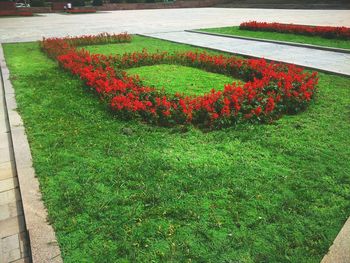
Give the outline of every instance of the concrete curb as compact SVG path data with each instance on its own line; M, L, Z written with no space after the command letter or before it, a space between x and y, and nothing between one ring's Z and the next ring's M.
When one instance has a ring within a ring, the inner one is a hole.
M248 58L261 59L262 57L245 54L237 52L234 52L224 51L220 49L215 48L211 48L203 46L199 46L178 41L163 39L163 38L150 35L146 34L134 34L140 36L157 39L174 43L187 45L196 48L204 48L210 50L217 51L229 54L240 56L246 58ZM316 68L318 67L313 67L297 64L289 63L284 61L271 59L263 58L267 61L270 62L274 62L286 64L291 64L299 66L305 69L314 70L325 73L335 75L341 76L350 77L350 75L342 73L330 71L322 69ZM185 29L184 32L188 32ZM192 33L194 32L190 32L188 33Z
M341 230L335 239L327 254L324 257L321 262L322 263L349 263L350 261L350 216L345 223Z
M47 212L43 203L38 180L35 175L35 172L32 163L32 158L30 149L22 119L16 110L17 106L15 98L15 92L10 81L10 73L7 67L2 47L0 43L0 66L7 112L8 116L16 169L19 182L19 186L22 199L26 226L28 232L33 263L42 263L46 262L59 263L63 262L61 256L60 251L53 228L47 221Z
M337 52L342 53L350 53L350 49L335 48L331 47L314 45L310 44L305 44L292 42L282 41L273 40L257 38L249 37L245 37L241 36L224 34L218 33L207 32L195 30L184 30L185 32L196 33L202 34L209 35L224 37L240 39L264 42L285 45L308 48L313 49L317 49L327 51Z

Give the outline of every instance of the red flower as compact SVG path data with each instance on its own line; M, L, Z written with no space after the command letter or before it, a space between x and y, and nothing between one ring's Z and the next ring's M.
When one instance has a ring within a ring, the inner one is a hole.
M318 36L326 38L345 39L350 39L350 28L346 27L317 26L298 25L292 24L273 23L261 22L251 21L253 22L245 22L240 24L240 29L258 31L282 32L283 33L291 33L307 35Z
M255 115L259 116L261 114L262 110L261 106L258 106L254 111Z
M131 41L131 37L126 34L115 35L101 34L96 36L90 36L42 39L41 47L50 57L57 59L61 66L82 79L86 84L97 92L102 99L107 101L113 111L130 116L138 116L147 121L164 125L178 123L182 124L190 123L220 126L229 125L259 116L258 121L272 120L278 118L284 113L301 110L306 107L313 96L317 82L317 73L304 73L302 68L278 63L268 63L263 59L242 59L234 57L212 56L206 53L188 52L172 54L162 53L149 54L145 49L141 52L127 53L123 55L107 56L96 54L92 55L83 49L75 49L79 45L116 42L118 43ZM169 95L150 87L142 86L139 78L129 76L121 70L125 68L146 65L151 65L161 63L174 63L182 65L196 67L209 71L252 80L247 82L243 85L239 83L226 84L222 91L213 89L210 93L199 96L186 96L179 94Z
M214 120L219 118L219 114L215 113L214 114L213 112L212 117Z
M267 113L272 112L275 107L275 103L273 98L269 97L267 100L267 103L265 109L265 113Z

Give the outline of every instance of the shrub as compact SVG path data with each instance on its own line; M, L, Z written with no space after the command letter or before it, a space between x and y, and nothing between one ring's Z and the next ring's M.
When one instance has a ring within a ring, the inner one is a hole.
M45 5L45 1L43 0L32 0L30 4L32 7L44 7Z
M92 5L95 6L102 6L103 4L103 0L93 0L93 1Z
M71 2L73 7L85 6L85 1L83 0L72 0Z

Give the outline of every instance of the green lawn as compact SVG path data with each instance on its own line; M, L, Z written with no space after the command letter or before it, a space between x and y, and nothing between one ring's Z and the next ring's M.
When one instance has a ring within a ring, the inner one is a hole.
M344 223L350 212L350 150L349 146L350 78L321 74L317 100L308 110L298 115L286 116L271 125L257 125L247 124L208 133L192 127L187 130L176 128L165 128L144 124L136 120L124 121L115 118L95 96L84 89L81 80L58 68L57 64L41 53L37 43L4 44L5 54L15 89L19 110L24 121L33 156L34 164L50 219L54 226L65 262L268 262L319 262ZM170 51L192 49L192 47L151 39L137 37L133 43L91 47L94 51L117 52L136 50L143 47Z
M299 35L297 34L282 33L272 32L254 31L246 30L240 30L238 26L231 26L233 27L212 28L204 29L200 29L201 31L208 32L239 36L248 37L258 38L262 39L283 41L314 45L346 49L350 49L350 40L328 39L320 37Z
M133 36L132 43L117 44L88 46L83 47L93 53L105 54L106 55L118 53L121 54L125 53L140 52L145 48L150 53L155 53L159 51L166 51L171 53L176 52L181 52L190 50L195 51L201 52L205 50L209 54L218 54L219 52L214 51L201 48L197 48L191 47L187 45L181 45L166 41L161 41L157 39L138 36Z
M182 93L188 95L202 95L209 92L213 89L218 90L223 90L225 84L230 84L233 82L239 82L239 80L222 75L221 74L211 73L195 68L176 65L155 65L153 66L146 66L125 70L131 75L138 75L144 84L148 86L154 86L159 89L164 88L165 92L169 94Z

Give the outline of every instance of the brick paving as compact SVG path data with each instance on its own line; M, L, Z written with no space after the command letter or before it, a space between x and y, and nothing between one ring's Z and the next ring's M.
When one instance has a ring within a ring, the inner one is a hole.
M6 112L5 110L4 93L1 81L0 82L0 162L0 263L30 262L30 257L28 240L24 218L20 192L19 190L18 181L15 170L12 146Z

